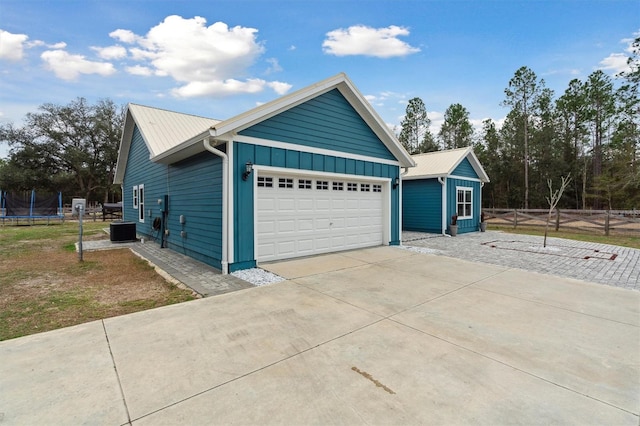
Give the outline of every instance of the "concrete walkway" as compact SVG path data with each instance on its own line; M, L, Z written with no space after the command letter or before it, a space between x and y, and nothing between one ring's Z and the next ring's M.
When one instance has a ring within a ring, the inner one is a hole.
M2 425L67 424L153 425L200 424L593 424L638 425L640 406L640 292L504 267L384 247L262 265L288 281L0 342L0 421Z
M555 238L548 238L547 247L543 248L543 237L538 236L511 234L497 231L477 232L461 234L455 237L404 231L403 236L403 246L415 247L432 254L482 262L511 268L515 268L582 280L635 290L640 290L640 250L625 247Z

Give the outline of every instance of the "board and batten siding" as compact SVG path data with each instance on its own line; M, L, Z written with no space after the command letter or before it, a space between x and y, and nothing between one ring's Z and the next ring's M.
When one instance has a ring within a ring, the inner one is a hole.
M473 217L470 219L458 220L458 233L474 232L479 230L480 214L480 190L481 190L479 181L474 181L449 177L447 180L447 208L448 214L447 221L447 225L451 225L451 218L457 211L457 192L456 187L468 187L473 188L472 204L473 208Z
M270 118L240 132L240 135L248 136L324 149L339 151L390 160L396 160L393 155L351 105L336 88L328 92Z
M165 194L169 196L168 214L166 228L170 231L166 241L169 248L189 256L220 269L222 254L222 162L220 158L205 152L186 160L170 165L154 163L149 160L149 152L137 126L133 132L131 146L123 183L124 220L136 223L137 233L151 241L160 242L159 232L152 229L153 218L161 217ZM133 209L132 191L133 185L145 184L145 223L138 222L138 210ZM185 223L180 225L180 215L184 215Z
M328 172L349 175L389 178L392 182L400 174L399 166L339 157L339 153L333 156L269 147L238 142L234 142L233 170L234 176L234 227L235 231L234 244L234 263L229 266L230 272L241 269L253 267L257 264L254 255L254 190L253 179L242 180L242 175L245 169L245 162L250 161L256 165L278 167L292 169L299 169L301 173L305 171ZM390 214L391 226L390 245L396 245L400 244L399 225L399 188L391 190L391 203Z
M468 158L464 158L451 174L451 175L476 179L479 178L469 161Z
M442 233L442 186L437 179L422 179L420 180L407 180L403 181L403 195L402 199L403 225L403 230L410 231L434 233Z

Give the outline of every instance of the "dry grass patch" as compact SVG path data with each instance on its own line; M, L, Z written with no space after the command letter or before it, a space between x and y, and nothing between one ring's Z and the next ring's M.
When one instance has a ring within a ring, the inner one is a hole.
M160 277L149 264L126 249L109 250L84 253L84 262L79 262L77 254L71 249L77 236L77 224L65 224L54 227L31 227L27 230L8 228L0 228L0 340L8 339L115 316L194 299L191 291L179 288ZM101 229L105 224L89 224L85 229L87 239L99 239L106 238ZM21 233L28 233L30 237L25 239Z

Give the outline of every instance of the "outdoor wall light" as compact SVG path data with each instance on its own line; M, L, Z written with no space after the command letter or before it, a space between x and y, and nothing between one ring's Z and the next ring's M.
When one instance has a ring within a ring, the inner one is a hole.
M246 181L248 177L251 173L253 169L253 163L250 161L248 161L245 165L245 171L243 172L242 179Z
M396 177L393 184L393 189L396 189L399 185L399 179L400 178Z

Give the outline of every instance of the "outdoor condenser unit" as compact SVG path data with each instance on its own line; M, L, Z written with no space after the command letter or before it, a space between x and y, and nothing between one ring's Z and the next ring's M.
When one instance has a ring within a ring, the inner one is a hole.
M133 222L112 222L110 225L110 238L111 242L131 242L136 241L136 224Z

